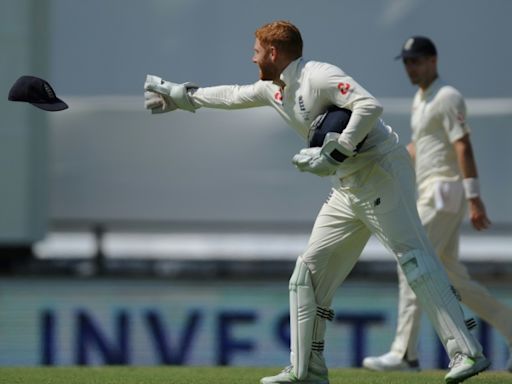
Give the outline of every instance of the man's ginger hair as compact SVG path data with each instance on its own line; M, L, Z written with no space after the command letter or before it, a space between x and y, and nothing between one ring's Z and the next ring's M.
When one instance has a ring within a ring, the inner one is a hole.
M296 59L302 56L303 42L300 32L296 26L289 22L284 20L279 20L264 25L255 31L255 36L264 47L274 46L284 53L290 56L291 59Z

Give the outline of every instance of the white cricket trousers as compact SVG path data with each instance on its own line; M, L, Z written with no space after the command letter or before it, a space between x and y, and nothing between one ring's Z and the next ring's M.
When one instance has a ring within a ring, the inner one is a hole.
M427 183L419 189L418 211L427 235L433 244L436 252L445 268L451 282L460 296L461 302L471 309L474 313L497 329L504 337L509 346L512 345L512 309L493 297L488 290L471 278L466 267L459 261L459 248L460 226L466 214L465 199L461 188L449 188L450 181L446 183L447 188L442 189L449 194L447 198L457 202L458 209L452 211L436 209L436 189L442 188L439 181ZM398 320L395 338L391 347L392 351L405 357L409 360L416 360L421 318L421 310L416 296L410 287L402 271L398 267L399 287Z
M466 328L462 310L450 289L448 278L444 272L421 224L416 206L415 195L415 178L412 162L405 148L397 145L397 148L361 169L354 174L342 179L339 186L334 186L328 199L321 209L315 222L306 251L300 256L309 269L317 306L330 308L335 292L352 270L371 234L375 235L393 254L400 263L400 258L414 250L416 256L420 255L423 260L412 260L419 264L428 266L430 271L435 271L426 275L435 277L434 285L429 279L426 289L416 286L419 300L429 316L450 357L454 356L458 351L472 356L481 354L482 350L480 344ZM442 295L436 289L437 285L445 288ZM300 344L311 342L308 340L295 340Z

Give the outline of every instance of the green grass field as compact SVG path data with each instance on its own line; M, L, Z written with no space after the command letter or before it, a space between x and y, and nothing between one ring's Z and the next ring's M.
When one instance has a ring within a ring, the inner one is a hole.
M85 368L69 367L55 368L51 367L23 368L0 368L0 383L4 384L197 384L201 383L216 384L236 383L241 384L258 384L261 377L277 373L280 369L264 368L218 367L111 367ZM330 374L330 384L419 384L436 383L443 384L444 371L426 371L419 373L379 373L358 369L331 369ZM512 373L489 371L467 380L464 384L503 384L512 383Z

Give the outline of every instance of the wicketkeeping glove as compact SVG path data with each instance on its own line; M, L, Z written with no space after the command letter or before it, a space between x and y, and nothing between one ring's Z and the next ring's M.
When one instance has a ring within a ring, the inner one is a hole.
M313 173L319 176L330 176L334 174L341 163L348 157L352 157L355 153L344 147L338 142L339 134L337 133L328 133L325 138L324 143L322 147L305 148L293 157L292 162L300 171Z
M147 75L144 85L145 95L145 108L150 109L152 113L160 113L172 111L177 109L181 109L193 112L200 107L194 104L188 93L189 91L197 89L197 85L190 83L179 84L163 80L162 78L152 75Z
M321 153L321 147L315 147L313 148L307 148L301 149L299 153L293 156L292 162L300 171L305 172L309 172L315 174L319 176L328 176L332 175L336 172L337 164L332 162L328 157Z

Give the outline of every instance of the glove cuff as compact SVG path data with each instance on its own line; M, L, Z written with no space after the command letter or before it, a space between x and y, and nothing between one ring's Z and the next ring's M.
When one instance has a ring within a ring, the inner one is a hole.
M199 108L193 101L188 91L192 92L198 89L198 86L192 83L187 82L183 84L178 84L172 87L170 91L170 95L171 99L175 102L178 108L192 112Z
M342 162L349 157L354 157L355 153L342 145L338 140L340 136L338 133L333 133L331 132L326 135L323 146L322 147L321 152L331 163L336 165Z
M335 149L329 153L324 153L329 162L335 165L336 165L344 161L348 156L340 152L336 149Z

